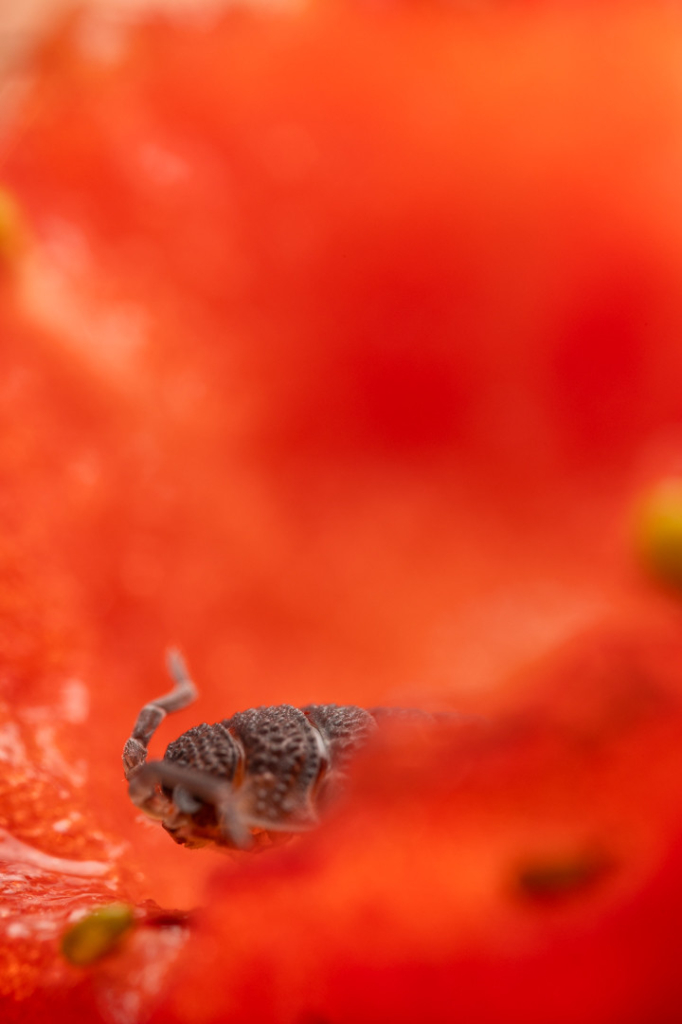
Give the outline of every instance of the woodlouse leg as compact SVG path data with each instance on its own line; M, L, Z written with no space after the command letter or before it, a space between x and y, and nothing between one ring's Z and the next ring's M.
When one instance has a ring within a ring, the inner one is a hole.
M171 692L150 702L140 711L130 737L126 742L123 753L123 760L125 777L128 781L145 763L149 741L166 714L183 709L197 698L196 688L189 676L183 659L177 650L169 650L167 660L168 668L175 685Z
M244 823L235 802L234 792L231 784L201 771L164 760L147 762L136 771L129 780L129 794L132 802L149 814L162 817L168 808L168 800L157 795L157 785L173 791L173 803L178 810L191 815L201 806L197 801L214 806L222 835L237 848L246 849L251 845L251 836L248 828Z

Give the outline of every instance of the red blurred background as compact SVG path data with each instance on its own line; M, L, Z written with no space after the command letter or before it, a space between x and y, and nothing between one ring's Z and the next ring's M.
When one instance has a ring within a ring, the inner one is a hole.
M340 4L319 2L289 11L233 9L204 19L152 15L139 24L84 13L44 42L2 145L2 180L17 211L3 215L0 476L0 693L8 770L0 828L51 855L116 859L116 893L178 907L213 904L187 945L160 1019L303 1021L451 1020L458 1004L466 1021L676 1021L676 941L663 906L678 906L680 619L676 595L657 590L638 565L632 517L643 494L682 468L682 269L680 13L669 5L629 6ZM200 690L200 703L161 726L154 753L189 725L261 703L349 702L474 711L494 723L484 739L381 749L359 768L355 801L316 838L248 866L181 850L138 820L123 786L119 752L141 705L164 689L163 652L172 643L183 649ZM114 1014L111 992L138 991L145 936L105 981L59 967L55 933L42 940L34 927L20 950L6 929L4 996L25 1021L58 997L65 1013ZM11 908L20 915L40 912L40 894L28 884ZM537 913L537 880L550 872L551 909ZM529 899L511 897L516 877L531 878Z

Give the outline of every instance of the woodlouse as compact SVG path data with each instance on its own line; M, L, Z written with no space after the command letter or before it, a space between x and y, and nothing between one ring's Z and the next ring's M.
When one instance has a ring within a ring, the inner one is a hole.
M272 845L291 835L314 827L327 800L343 779L352 757L376 729L379 718L398 713L385 708L366 710L357 706L313 705L297 708L287 704L249 709L213 725L203 724L191 728L168 746L162 761L146 761L148 743L165 715L182 709L196 699L197 692L179 652L171 651L167 662L175 685L170 693L147 704L140 712L122 756L131 800L148 815L157 819L177 843L193 848L210 844L233 849L254 849ZM423 712L412 712L419 717L431 718Z

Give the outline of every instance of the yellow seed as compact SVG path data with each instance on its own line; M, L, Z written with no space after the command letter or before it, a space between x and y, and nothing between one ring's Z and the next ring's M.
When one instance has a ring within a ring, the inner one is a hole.
M17 201L7 189L0 187L0 263L5 264L11 263L21 251L25 238L25 230L22 215Z
M77 966L87 966L95 962L115 948L125 933L132 927L134 919L133 908L125 904L112 904L97 909L68 929L62 938L61 949L64 956L69 962Z
M645 499L641 507L637 525L637 538L640 554L646 569L661 581L682 590L682 478L671 478L659 484Z

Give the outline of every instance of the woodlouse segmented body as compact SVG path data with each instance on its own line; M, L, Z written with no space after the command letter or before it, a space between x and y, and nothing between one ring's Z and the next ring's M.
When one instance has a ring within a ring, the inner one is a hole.
M368 711L356 706L310 705L299 709L289 705L248 709L213 725L202 724L187 731L169 745L162 761L146 762L147 744L165 714L183 708L197 697L180 655L172 651L168 663L176 684L173 692L143 707L122 755L132 801L152 817L158 818L176 842L192 848L212 844L229 848L250 848L268 846L287 836L315 826L329 794L341 781L352 757L377 728L377 719L387 712L377 709Z

